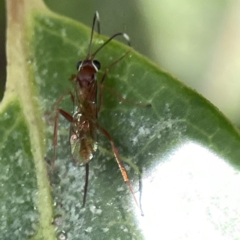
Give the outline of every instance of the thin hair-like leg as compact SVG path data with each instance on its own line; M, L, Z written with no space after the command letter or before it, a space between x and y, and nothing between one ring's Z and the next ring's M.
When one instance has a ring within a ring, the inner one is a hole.
M70 122L74 121L73 120L72 116L68 113L65 111L61 109L59 109L59 106L62 101L67 94L70 94L72 101L74 97L71 91L68 91L66 92L60 96L54 107L54 110L56 113L54 121L54 129L53 146L54 150L53 157L51 165L51 169L52 173L54 172L56 156L57 151L58 133L59 115L60 113L66 119Z
M88 188L89 174L89 164L88 162L85 166L85 181L84 190L83 203L82 207L83 207L85 206L87 193Z
M125 182L126 182L131 193L136 204L140 210L142 216L144 215L143 212L142 207L141 209L141 204L139 204L136 198L131 184L126 170L121 159L117 149L115 146L114 142L111 136L107 130L99 125L98 123L97 125L98 129L107 137L111 144L112 150L114 154L115 158L117 162L123 178Z

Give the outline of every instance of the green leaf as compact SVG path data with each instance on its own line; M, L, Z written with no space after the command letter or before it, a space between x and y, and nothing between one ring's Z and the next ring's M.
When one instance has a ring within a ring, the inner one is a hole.
M56 165L54 173L50 173L50 163L53 157L53 144L54 106L61 95L71 89L70 76L76 73L76 63L86 58L90 37L90 30L79 23L52 13L43 6L41 1L18 3L7 2L8 16L8 41L7 45L8 63L7 90L0 107L1 151L0 161L1 181L0 199L1 213L0 233L3 239L55 239L56 235L60 240L65 236L69 239L193 239L215 236L237 238L239 231L239 170L240 138L239 133L217 109L201 96L181 83L169 74L163 71L133 50L109 71L105 84L132 102L145 104L152 103L150 108L138 107L118 99L110 90L104 88L104 101L99 117L99 124L109 131L119 151L132 183L137 200L141 196L141 203L145 215L143 218L127 186L123 181L108 140L102 134L98 134L98 150L90 164L90 175L86 206L82 208L83 189L85 181L85 169L74 164L70 155L69 138L69 123L60 116L58 131L59 136L58 143ZM124 44L113 41L98 53L96 57L101 63L101 70L98 76L100 81L106 68L130 49ZM63 100L60 107L71 114L72 108L71 97ZM96 34L93 41L93 49L97 49L107 38Z

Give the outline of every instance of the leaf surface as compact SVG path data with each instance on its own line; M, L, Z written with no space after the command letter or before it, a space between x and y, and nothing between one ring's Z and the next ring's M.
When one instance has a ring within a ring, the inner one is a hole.
M98 133L98 150L90 164L90 176L86 207L82 208L83 189L85 180L85 169L74 164L71 157L69 143L69 122L60 117L58 131L59 137L55 173L50 175L50 165L53 155L53 143L54 105L60 96L71 89L70 76L76 73L76 63L86 58L90 37L90 30L79 23L52 13L35 0L30 3L26 1L22 10L13 22L9 21L9 25L17 22L23 27L23 33L14 28L8 28L8 77L7 90L0 108L1 114L1 184L1 207L4 211L0 228L5 238L14 239L18 236L22 239L55 239L54 227L59 238L65 235L69 239L153 239L179 239L187 234L190 240L197 237L199 226L192 223L201 218L205 227L212 229L217 225L221 227L213 233L224 236L224 228L229 236L236 236L239 218L233 219L235 214L240 214L240 209L234 200L240 198L238 193L230 191L230 186L236 186L240 183L239 172L240 134L215 107L200 95L184 85L169 74L163 71L133 50L109 71L105 84L103 105L99 117L99 124L109 131L119 151L132 183L137 198L141 197L141 202L145 217L140 216L140 212L123 180L112 152L110 143L102 134ZM112 41L97 54L96 59L101 62L101 70L97 76L100 81L106 68L130 49L122 43ZM151 108L138 107L120 100L108 88L113 89L131 102L146 104L151 103ZM70 96L62 101L61 108L70 113L73 109ZM93 49L96 49L108 38L94 34ZM13 6L8 2L10 15ZM216 216L225 209L221 217Z

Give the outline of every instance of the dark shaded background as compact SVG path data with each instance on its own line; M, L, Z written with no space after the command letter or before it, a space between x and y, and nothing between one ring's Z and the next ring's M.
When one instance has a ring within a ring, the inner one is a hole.
M164 69L176 76L189 86L195 89L207 98L237 124L240 125L240 110L239 106L240 100L240 49L239 45L240 39L239 20L240 10L240 4L238 1L216 0L211 1L205 0L199 0L195 1L187 0L154 0L150 1L142 0L100 0L45 0L46 5L52 10L56 12L82 22L91 27L93 14L97 9L100 13L102 34L111 35L122 30L131 36L132 47L155 62ZM5 10L4 1L0 1L0 98L2 97L6 75L5 69L6 64L5 55Z

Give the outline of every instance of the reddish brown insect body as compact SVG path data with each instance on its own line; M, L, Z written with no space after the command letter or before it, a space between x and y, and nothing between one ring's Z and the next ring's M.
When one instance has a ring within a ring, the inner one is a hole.
M112 138L108 131L99 125L97 121L99 112L101 108L103 95L102 92L107 74L110 68L114 66L118 62L128 54L128 52L112 63L105 71L101 81L97 84L97 73L100 68L100 63L94 59L97 53L108 43L117 36L123 36L127 41L130 46L129 37L124 33L117 33L111 37L105 42L92 54L91 53L93 34L96 20L98 24L98 31L100 34L99 14L96 12L94 16L88 54L85 60L78 62L77 67L78 71L77 75L72 75L71 80L74 87L74 92L68 91L71 96L74 106L74 110L72 115L58 107L66 94L64 94L60 97L55 106L57 113L55 118L54 135L54 159L52 165L52 172L54 169L54 165L56 157L57 135L59 113L71 123L70 130L70 136L71 152L74 160L77 164L81 165L85 164L86 168L86 176L83 201L83 207L85 204L88 184L89 162L92 158L94 153L97 150L96 133L99 129L109 140L111 144L113 152L125 182L127 183L137 205L139 206L134 194L124 166L121 160L117 149L115 146ZM116 94L121 100L125 100L120 95Z

